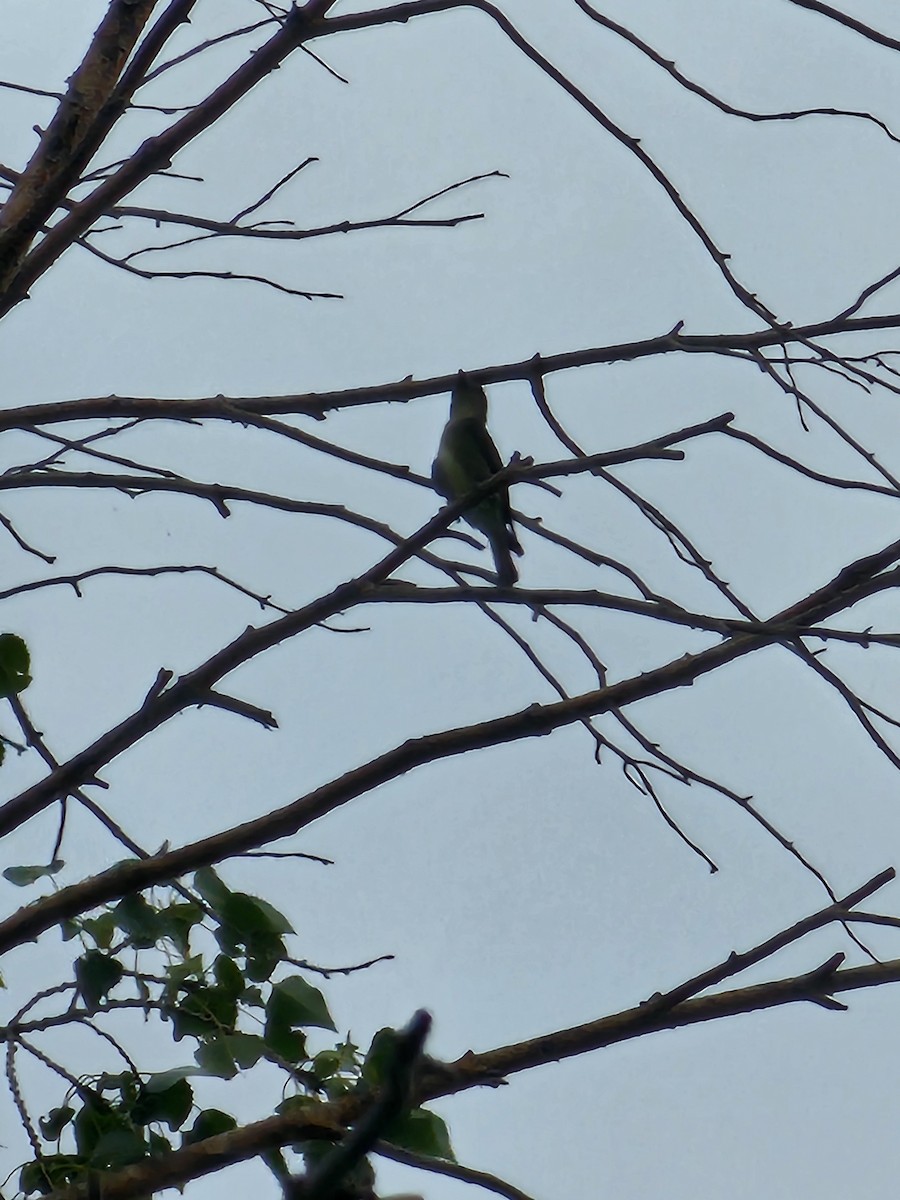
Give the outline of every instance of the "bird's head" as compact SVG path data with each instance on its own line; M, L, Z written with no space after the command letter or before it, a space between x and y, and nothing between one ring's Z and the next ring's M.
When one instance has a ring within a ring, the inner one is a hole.
M487 398L484 388L470 379L463 371L459 371L451 393L451 417L473 417L484 423L487 417Z

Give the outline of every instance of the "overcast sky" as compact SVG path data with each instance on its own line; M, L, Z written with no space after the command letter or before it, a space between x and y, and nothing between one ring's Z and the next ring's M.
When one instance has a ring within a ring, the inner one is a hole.
M302 300L257 283L135 278L73 248L2 323L0 343L7 406L109 393L166 397L272 395L362 386L657 336L683 321L689 334L758 328L649 173L477 12L462 11L315 42L314 48L349 86L299 51L173 165L186 178L153 179L130 202L233 217L307 156L317 157L262 213L306 226L383 217L474 174L504 172L439 199L431 215L485 214L455 228L373 230L290 244L212 243L136 261L163 270L241 270L344 299ZM231 861L222 875L287 912L305 958L334 967L392 952L396 960L324 985L338 1026L360 1044L424 1006L435 1015L430 1053L450 1059L620 1011L751 945L828 902L822 887L734 804L704 789L661 783L668 810L720 868L712 875L606 755L599 767L581 727L414 771L318 823L289 845L335 859L335 865ZM540 1200L838 1197L893 1188L898 1175L896 993L853 993L845 1014L798 1006L645 1038L440 1103L460 1162L499 1174ZM234 673L228 689L278 715L277 733L208 709L184 715L105 769L103 803L142 845L181 844L275 808L410 737L517 710L555 696L517 648L473 608L387 606L332 622L366 632L312 631ZM515 25L657 161L730 259L735 275L785 322L826 320L900 262L896 231L900 146L869 121L822 117L755 125L718 112L565 0L500 0ZM900 779L833 693L785 649L770 648L629 713L654 742L755 803L843 893L900 858ZM138 705L160 667L188 670L263 615L253 602L206 579L100 580L5 601L3 627L27 638L35 663L27 707L59 758L74 753ZM849 561L897 537L897 500L824 488L719 435L689 446L684 462L644 462L617 471L682 527L745 601L764 617L810 593ZM208 563L286 606L297 606L378 561L385 544L339 522L237 506L227 521L198 499L45 489L4 495L2 510L61 573L103 564ZM785 0L595 0L688 75L734 105L766 112L818 106L870 111L900 135L900 56ZM820 422L803 431L793 402L748 363L698 354L556 374L546 385L555 412L589 453L620 447L732 410L739 425L826 472L873 478ZM116 452L206 479L346 505L411 533L439 507L432 491L363 473L251 428L144 426L115 439ZM728 608L635 509L597 481L570 481L562 498L519 485L515 507L629 565L667 596L709 612ZM58 91L77 65L105 4L1 0L0 78ZM447 395L298 422L299 427L427 475L447 409ZM714 636L597 611L578 618L614 681L717 642ZM817 372L802 378L817 400L900 472L896 405ZM491 425L503 456L563 457L522 383L491 388ZM523 585L632 591L615 572L582 564L524 533ZM251 51L245 40L162 76L146 102L195 103ZM1 162L21 170L54 102L3 90ZM890 708L896 693L891 651L829 648L827 661L875 704ZM596 685L590 669L560 634L504 609L573 693ZM64 853L69 883L121 857L86 815L73 811ZM172 52L263 14L250 0L203 0ZM737 982L812 969L838 949L865 960L832 928ZM50 811L7 840L4 865L46 859L57 825ZM382 1165L379 1187L456 1200L463 1185ZM900 39L900 11L888 0L841 0L843 10ZM48 573L9 539L0 541L2 576L12 584ZM266 1115L278 1086L260 1071L236 1104L242 1120ZM122 156L172 118L140 113L100 159ZM2 772L8 796L44 773L32 756L10 757ZM897 628L891 597L861 607L857 627ZM4 440L3 469L47 452L19 433ZM150 228L106 235L113 252L173 237ZM254 1163L234 1171L228 1188L276 1186ZM52 934L42 968L50 978L67 963ZM34 969L34 947L22 948L3 970ZM886 958L899 956L889 930L868 939ZM402 577L437 586L440 575L416 564ZM5 1133L7 1171L27 1153ZM896 288L866 311L897 311ZM193 1189L211 1197L226 1181L213 1176ZM69 1050L87 1071L93 1042ZM235 1108L230 1089L210 1087L215 1102ZM3 1130L18 1121L4 1096ZM897 908L896 888L872 907ZM487 556L443 541L448 554ZM4 883L7 910L23 897Z

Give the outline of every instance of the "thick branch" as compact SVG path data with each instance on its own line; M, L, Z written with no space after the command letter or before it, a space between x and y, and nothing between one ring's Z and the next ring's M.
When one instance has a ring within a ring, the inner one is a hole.
M591 1022L478 1054L468 1052L452 1064L427 1060L411 1099L415 1105L480 1086L493 1086L509 1075L662 1030L680 1028L743 1013L805 1001L833 1008L832 994L900 981L900 960L838 971L832 960L805 974L709 996L687 999L661 1011L652 1002ZM180 1184L255 1156L267 1149L325 1135L337 1137L361 1116L365 1099L352 1095L330 1103L310 1102L308 1108L251 1124L177 1151L156 1162L138 1164L103 1177L103 1200L125 1200ZM67 1200L84 1200L85 1189L68 1189ZM843 904L854 901L852 896L832 907L832 919L839 919ZM871 891L885 881L880 875L859 892Z
M517 740L543 736L582 719L623 708L642 699L693 684L696 679L767 644L767 639L743 633L699 654L687 655L634 677L556 703L535 705L499 718L412 739L285 806L256 819L147 861L125 864L56 893L13 914L0 924L0 953L31 939L63 920L95 906L293 834L346 803L426 763ZM165 689L152 692L144 706L60 768L0 808L0 834L6 834L87 779L112 758L189 705L202 702L214 684L231 670L317 621L348 608L458 514L466 500L447 507L405 544L359 579L342 585L327 597L259 629L250 629L206 662ZM900 557L899 541L844 568L831 582L775 617L774 622L802 625L831 616L866 594L873 576Z
M153 174L168 167L177 153L218 120L317 29L334 0L309 0L303 7L292 8L276 34L253 54L231 77L162 134L149 139L112 174L49 231L37 247L29 253L14 276L7 275L8 288L0 303L0 317L24 298L32 284L111 207ZM144 0L151 10L154 3Z
M0 212L0 295L4 295L35 235L46 223L74 181L71 172L73 163L82 163L84 147L104 106L112 93L126 61L155 6L156 0L112 0L81 64L72 77L66 94L26 168Z
M7 408L0 413L0 430L89 419L195 420L216 419L240 422L242 411L272 415L302 414L319 419L334 411L389 402L404 402L450 391L456 378L456 371L419 381L407 379L361 388L283 396L207 397L186 399L164 399L152 397L104 396ZM900 328L900 313L841 320L833 319L809 325L745 333L683 335L677 328L664 335L634 342L595 347L503 363L484 368L466 368L466 375L482 386L511 381L530 382L537 374L541 377L586 366L634 361L676 353L745 355L757 350L831 336Z

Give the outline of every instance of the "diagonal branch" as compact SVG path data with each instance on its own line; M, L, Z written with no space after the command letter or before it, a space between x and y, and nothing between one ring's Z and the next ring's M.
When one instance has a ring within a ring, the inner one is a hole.
M494 1086L506 1076L666 1029L682 1028L747 1012L806 1001L834 1008L833 994L900 981L900 960L837 971L833 958L820 967L804 974L704 997L686 999L665 1010L652 1009L652 1002L591 1022L477 1054L470 1051L451 1064L426 1059L411 1099L415 1105L480 1086ZM132 1196L154 1193L256 1156L271 1148L314 1138L340 1137L364 1112L365 1097L353 1094L334 1101L311 1105L253 1123L175 1151L156 1161L142 1162L103 1176L103 1200L128 1200ZM889 872L882 872L852 896L822 912L832 912L831 920L840 920L847 910L840 907L883 885ZM85 1188L72 1188L68 1194L71 1200L88 1200ZM815 921L820 913L806 920Z
M893 38L870 26L866 25L847 14L819 0L787 0L797 6L820 14L852 30L867 39L893 50L900 50L900 41Z
M880 128L894 143L900 141L887 124L868 112L822 107L790 111L762 113L739 108L725 101L683 74L672 60L667 59L629 29L598 11L585 0L573 0L577 7L595 22L628 42L673 78L680 86L703 99L724 113L753 122L788 121L798 120L810 116L826 116L849 117L871 122Z
M6 286L0 302L0 317L24 299L33 283L111 207L153 174L168 167L177 153L218 120L304 41L320 28L323 17L335 0L309 0L303 7L294 7L285 18L278 31L219 87L160 135L147 139L138 150L55 225L19 265L19 259L8 260L0 240L0 269L6 264ZM44 205L37 220L32 219L33 232L42 225L50 214ZM144 0L144 5L153 8L152 0Z
M127 60L156 4L156 0L112 0L81 64L70 80L68 89L32 157L0 212L0 294L5 294L33 240L77 178L77 174L95 147L94 133L103 110L113 92Z
M331 412L386 403L403 403L450 391L457 376L455 371L421 380L406 378L382 384L324 392L235 397L167 398L110 395L13 407L0 411L0 431L27 426L86 420L136 419L186 421L214 419L240 422L246 412L276 416L295 414L321 419ZM637 361L676 353L730 355L736 352L742 361L753 362L747 355L761 349L793 343L807 343L810 339L900 328L900 313L843 320L834 318L808 325L743 333L683 335L678 327L662 335L633 342L566 351L553 355L513 360L482 368L465 368L467 376L482 386L514 381L531 382L536 374L542 377L587 366Z
M411 739L288 804L265 815L144 862L127 863L49 896L0 922L0 953L87 909L295 833L343 805L422 765L487 747L548 734L582 719L616 710L653 695L687 686L722 666L769 644L768 638L740 634L698 654L688 654L642 674L556 703L536 704L498 718ZM404 544L363 575L295 613L245 632L199 667L170 684L166 673L143 706L51 774L0 807L0 835L5 835L77 785L94 776L100 767L187 707L203 702L214 684L239 665L315 623L352 606L450 522L459 512L503 477L502 472L466 498L444 509ZM776 622L802 625L831 616L866 595L873 576L900 557L900 540L846 567L828 584L774 617Z

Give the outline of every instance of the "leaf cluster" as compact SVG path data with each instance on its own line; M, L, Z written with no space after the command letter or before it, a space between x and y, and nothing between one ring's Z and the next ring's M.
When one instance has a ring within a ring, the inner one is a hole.
M309 1045L310 1030L337 1031L322 992L299 973L287 947L294 930L285 916L263 899L228 887L212 868L196 872L191 889L167 889L163 897L135 893L95 914L66 922L64 937L81 939L85 949L75 962L71 1002L66 1012L26 1022L23 1012L7 1031L12 1041L47 1024L68 1021L89 1024L135 1007L170 1029L172 1041L189 1049L192 1062L151 1074L137 1069L126 1050L115 1042L128 1068L70 1080L64 1098L39 1118L35 1131L38 1153L20 1169L19 1184L24 1195L47 1194L62 1186L87 1182L93 1173L111 1171L168 1153L237 1127L234 1114L203 1105L202 1080L211 1077L233 1081L263 1061L276 1068L290 1093L273 1109L280 1113L326 1102L357 1090L363 1098L381 1085L394 1031L381 1030L365 1057L349 1036L319 1050ZM445 1126L440 1119L419 1109L394 1124L389 1140L420 1153L452 1157ZM280 1178L289 1170L282 1154L276 1151L266 1157L270 1167ZM322 1148L306 1141L292 1147L305 1158L314 1157ZM42 876L23 866L21 884Z

